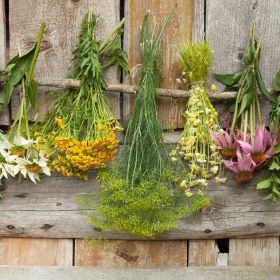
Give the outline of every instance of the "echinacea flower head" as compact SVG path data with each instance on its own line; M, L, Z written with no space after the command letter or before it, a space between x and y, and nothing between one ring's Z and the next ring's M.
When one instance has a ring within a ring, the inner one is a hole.
M210 131L211 137L212 139L219 148L221 150L221 154L226 158L231 158L236 157L236 152L240 146L238 140L242 140L243 139L243 135L241 131L237 129L236 133L231 136L227 131L221 130L217 132Z
M238 140L239 145L240 143L241 148L245 153L249 153L256 164L261 164L268 158L275 154L275 147L278 141L278 133L277 128L274 132L274 138L272 141L272 137L268 130L266 129L264 125L258 125L255 132L254 139L254 143L252 144L248 141L246 141Z
M237 161L229 160L223 160L224 165L229 169L235 173L236 177L239 182L246 182L250 181L253 177L254 171L256 169L257 165L252 158L250 154L243 154L243 156L239 150L236 153L237 157Z

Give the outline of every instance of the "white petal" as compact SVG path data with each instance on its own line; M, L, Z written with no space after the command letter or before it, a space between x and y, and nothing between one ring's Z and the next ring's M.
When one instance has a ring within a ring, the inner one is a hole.
M50 171L48 167L42 167L42 169L43 173L49 176L51 176L51 175Z

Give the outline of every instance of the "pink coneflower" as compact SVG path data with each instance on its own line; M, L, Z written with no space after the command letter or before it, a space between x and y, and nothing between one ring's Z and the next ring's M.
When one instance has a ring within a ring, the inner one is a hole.
M264 125L258 125L255 132L254 141L253 145L249 143L246 141L238 140L239 145L240 143L241 148L245 153L249 153L256 164L258 164L262 163L268 158L275 154L275 145L277 144L278 140L278 133L277 129L275 129L274 133L274 137L273 141L271 135L269 132L265 127Z
M254 173L255 168L256 170L257 165L253 160L250 154L246 154L242 155L239 150L236 153L237 157L237 161L229 160L223 160L224 165L229 169L235 173L236 178L239 182L244 183L249 181L253 179Z
M219 148L221 150L221 154L225 157L227 158L231 158L236 157L236 152L238 149L240 145L239 144L237 141L243 139L243 135L241 131L238 130L236 134L236 135L231 136L227 131L220 131L217 133L212 132L214 131L210 131L211 137L212 139Z

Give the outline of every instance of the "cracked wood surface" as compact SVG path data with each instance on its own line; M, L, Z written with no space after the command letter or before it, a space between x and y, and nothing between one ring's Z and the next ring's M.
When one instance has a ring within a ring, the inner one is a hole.
M81 238L88 237L118 239L136 239L138 238L127 233L113 232L101 233L86 222L86 218L78 213L75 199L79 194L92 192L94 198L99 186L92 173L91 179L87 181L55 175L51 178L43 177L39 185L34 185L26 181L20 184L10 179L7 183L7 188L3 193L4 199L0 203L0 236L13 237L35 237L58 238ZM190 218L179 220L177 228L156 238L160 240L233 238L272 236L279 236L280 230L280 204L273 204L269 201L263 201L263 193L255 191L256 182L266 174L260 172L253 181L246 185L240 185L234 179L231 173L228 174L228 185L209 184L206 193L212 200L213 204Z

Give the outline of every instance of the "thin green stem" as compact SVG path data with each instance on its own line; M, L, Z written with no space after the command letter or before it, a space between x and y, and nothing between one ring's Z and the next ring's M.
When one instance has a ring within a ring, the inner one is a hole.
M36 62L39 52L42 40L43 40L43 36L45 31L45 26L46 26L44 22L42 23L41 23L39 35L35 50L35 51L31 64L30 68L28 72L27 79L28 83L30 83L33 77L34 70L35 68Z

